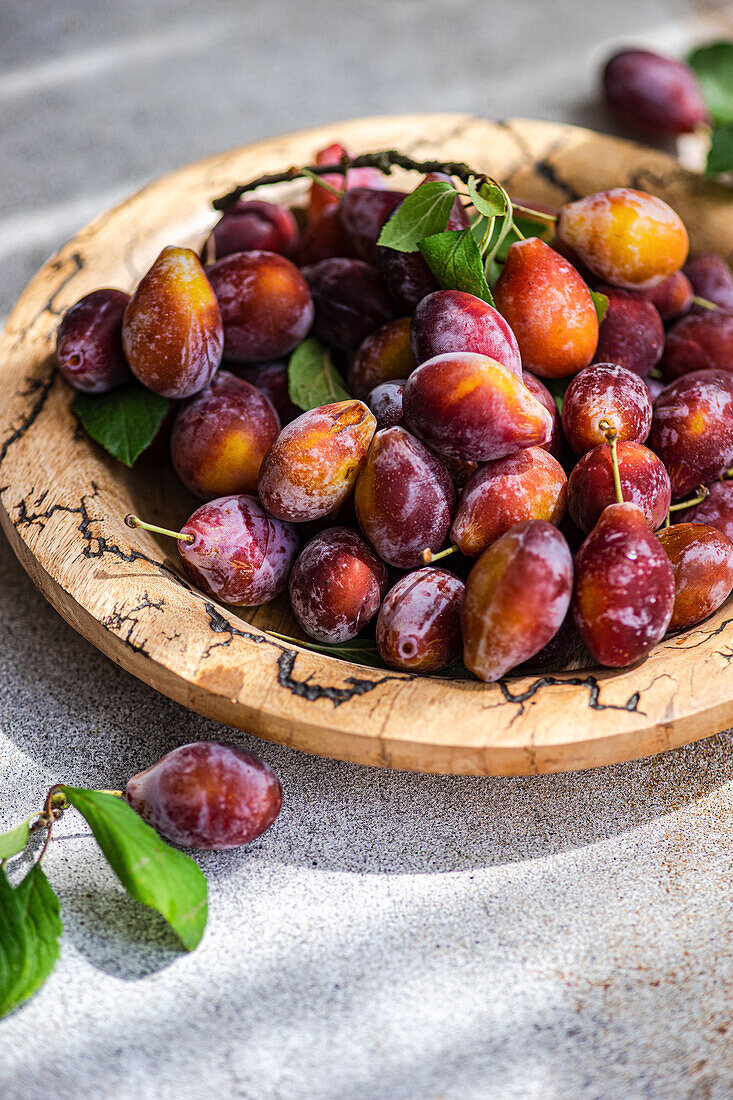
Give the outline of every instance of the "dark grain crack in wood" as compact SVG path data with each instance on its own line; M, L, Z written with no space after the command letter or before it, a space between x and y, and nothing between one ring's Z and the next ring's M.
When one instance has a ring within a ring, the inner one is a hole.
M79 517L78 530L82 537L83 543L80 553L86 559L99 559L107 555L128 563L143 561L162 571L167 576L190 591L190 586L169 566L134 548L124 549L114 541L101 534L93 532L92 525L104 523L103 518L91 515L88 502L95 499L99 493L98 484L91 482L92 491L84 495L76 506L57 503L41 508L50 490L45 490L29 504L33 491L24 499L15 505L15 518L11 518L16 529L33 526L43 529L48 521L58 514L74 515Z
M77 250L71 254L72 268L57 285L53 292L36 314L28 327L32 327L39 318L45 314L50 314L54 316L60 316L65 312L65 308L57 308L56 299L65 288L84 268L84 259ZM67 263L67 256L59 256L51 266L51 270L62 271Z
M588 690L588 705L590 709L598 711L608 710L625 711L631 713L645 714L639 708L641 692L635 691L624 704L603 703L600 699L601 686L595 676L589 675L585 677L567 677L543 676L535 680L523 691L512 693L506 680L498 680L497 685L501 691L505 702L518 706L517 717L524 713L525 703L533 701L540 691L548 687L559 687L564 686L581 687Z
M562 146L561 145L552 150L544 157L534 162L534 168L538 175L564 194L567 201L576 201L584 196L563 179L556 165L549 158L556 154Z
M35 400L17 428L13 430L0 447L0 466L7 454L10 447L24 436L34 423L42 411L53 387L56 376L56 369L54 364L45 379L27 379L28 389L19 396L28 397L37 394Z
M152 600L146 590L141 600L136 606L125 611L117 607L107 616L100 620L104 626L118 634L129 647L134 652L150 657L150 653L144 643L134 642L133 637L134 630L140 623L140 616L142 612L149 610L164 611L165 601L163 597L157 600Z
M312 682L311 675L300 681L293 675L296 662L299 653L271 637L252 633L237 626L222 615L212 602L205 602L205 608L209 617L209 625L213 632L224 636L222 640L212 643L203 655L207 658L214 649L229 646L236 636L248 641L269 646L278 651L278 684L293 694L310 702L329 698L335 708L352 699L368 693L387 682L405 678L400 676L386 675L376 680L353 677L346 677L345 686L324 685Z
M669 644L663 648L675 651L687 651L695 649L705 644L708 640L721 634L725 629L733 623L733 617L725 620L715 628L707 630L696 629L686 636L688 637L692 634L698 634L702 636L690 645Z

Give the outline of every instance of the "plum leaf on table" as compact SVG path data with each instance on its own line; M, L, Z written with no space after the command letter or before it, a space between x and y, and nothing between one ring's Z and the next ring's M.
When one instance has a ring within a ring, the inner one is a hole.
M7 831L0 834L0 861L7 860L20 853L26 847L29 837L29 831L30 822L37 816L35 813L30 815L18 824Z
M705 174L709 176L716 176L733 170L733 123L713 130L711 137L711 146L706 163Z
M725 126L733 124L733 42L722 40L696 47L688 56L687 61L696 75L713 122L714 126Z
M733 42L722 40L700 45L688 55L687 62L696 76L712 121L711 144L704 173L710 177L733 171Z
M158 911L172 927L187 950L192 950L200 942L207 921L207 882L198 865L187 855L170 847L120 798L108 793L65 786L61 789L66 798L85 818L110 865L130 895L136 900Z
M59 955L59 938L63 931L59 903L40 864L37 863L15 889L9 881L4 870L0 870L0 1016L4 1016L29 998L44 982L53 970Z

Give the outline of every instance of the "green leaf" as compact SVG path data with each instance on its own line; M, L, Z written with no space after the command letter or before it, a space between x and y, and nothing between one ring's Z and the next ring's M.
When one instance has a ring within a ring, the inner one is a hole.
M599 325L602 323L609 305L609 299L607 296L600 292L595 291L588 287L589 292L593 302L597 315Z
M432 235L419 243L419 249L439 283L445 288L466 291L494 306L494 300L484 274L484 266L479 248L470 228L465 230L447 231Z
M26 924L32 931L31 939L34 946L33 957L24 971L20 992L22 1001L31 996L43 983L53 970L59 955L59 940L63 931L59 902L40 864L36 863L15 890L24 909Z
M729 125L713 130L711 136L711 146L708 154L705 172L706 176L714 176L724 173L733 171L733 125Z
M688 56L687 60L696 75L713 122L714 126L726 126L733 123L733 41L716 41L696 48Z
M490 224L493 225L494 219L490 219L480 215L471 224L470 229L475 241L480 248Z
M483 215L488 218L503 216L507 211L508 206L505 191L493 181L485 180L476 188L476 177L470 176L467 187L475 208Z
M445 229L457 194L456 189L448 181L430 181L420 185L402 201L394 213L383 226L377 244L400 252L412 252L417 250L420 241Z
M288 390L291 401L300 408L306 411L328 404L348 400L351 395L347 392L343 378L333 364L329 349L315 337L310 337L298 346L291 355L288 364Z
M0 1016L6 1015L33 994L43 983L53 970L59 955L59 939L63 930L58 900L38 862L14 890L4 872L0 869Z
M168 922L178 935L186 949L191 950L200 942L207 921L207 883L199 867L190 857L166 844L152 828L144 822L126 802L119 797L100 792L64 786L62 790L69 802L84 816L110 865L130 895L136 900L158 911Z
M29 823L39 815L35 811L17 825L0 835L0 860L8 859L20 853L26 847L29 837Z
M133 379L119 388L99 395L76 393L71 407L87 434L112 455L130 468L143 451L152 443L170 405L169 399L155 394Z

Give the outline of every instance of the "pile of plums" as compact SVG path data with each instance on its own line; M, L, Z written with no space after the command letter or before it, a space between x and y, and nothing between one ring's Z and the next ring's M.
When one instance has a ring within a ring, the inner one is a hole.
M98 290L70 308L58 332L58 365L73 387L95 393L112 389L132 373L143 385L178 402L170 439L172 466L201 504L176 535L185 574L206 594L234 605L261 605L288 589L293 614L304 634L322 645L342 644L368 629L388 667L432 674L462 658L474 675L491 682L515 668L565 667L586 650L602 666L625 667L646 656L667 631L688 628L718 609L733 589L733 482L724 479L733 461L733 275L717 254L688 255L688 236L680 217L659 198L621 186L562 206L549 244L542 234L512 243L494 290L496 308L460 289L441 289L420 252L398 252L377 244L381 228L405 199L370 168L331 177L338 196L313 182L306 216L259 199L241 201L224 213L199 256L186 248L166 247L130 297L117 290ZM311 333L329 347L353 397L301 412L289 400L287 356ZM456 199L448 228L465 228L476 211ZM590 287L608 297L608 309L600 325ZM336 164L343 150L335 146L319 154L320 164ZM566 385L561 416L554 397Z

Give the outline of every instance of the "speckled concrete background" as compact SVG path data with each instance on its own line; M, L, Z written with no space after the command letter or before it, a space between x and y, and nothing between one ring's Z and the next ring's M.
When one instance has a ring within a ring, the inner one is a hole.
M59 966L40 994L0 1025L0 1095L6 1100L239 1096L257 1100L474 1098L724 1098L733 1094L731 909L733 904L733 765L730 733L649 761L581 774L518 780L479 780L393 774L311 758L234 734L275 766L286 789L284 811L273 830L247 850L201 858L210 886L212 918L201 948L182 958L165 924L127 899L106 867L80 818L69 813L58 828L45 865L62 901L66 932ZM487 0L394 0L358 5L330 0L219 3L128 0L123 6L55 0L0 0L0 239L2 316L45 256L90 217L148 179L190 159L273 133L351 115L417 110L464 109L494 115L524 114L606 125L593 100L595 64L614 41L644 41L674 50L733 26L733 9L649 0L498 4ZM181 709L110 664L56 617L0 542L0 825L27 814L54 780L112 788L180 742L223 735L221 728Z

